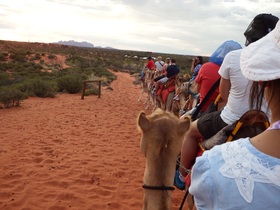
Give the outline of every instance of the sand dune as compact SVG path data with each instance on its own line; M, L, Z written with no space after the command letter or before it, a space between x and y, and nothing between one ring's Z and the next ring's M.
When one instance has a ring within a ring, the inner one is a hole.
M0 134L0 209L11 210L29 210L38 209L59 210L72 209L76 210L123 209L142 209L142 179L145 165L145 161L139 146L140 134L136 127L136 118L138 113L146 107L137 101L140 93L140 87L132 84L134 78L126 73L116 72L117 80L112 83L112 90L103 89L101 97L93 96L87 96L81 101L81 95L60 94L53 98L30 98L23 101L21 107L0 110L0 119L1 123ZM183 191L175 190L171 209L178 209L184 195ZM146 113L150 113L149 109Z

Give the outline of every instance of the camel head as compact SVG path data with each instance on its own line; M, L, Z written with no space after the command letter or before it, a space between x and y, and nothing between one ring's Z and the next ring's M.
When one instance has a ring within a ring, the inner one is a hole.
M157 186L155 187L167 186L172 187L175 173L176 164L176 160L180 152L182 142L184 135L188 130L190 125L190 120L188 117L180 119L170 112L166 112L160 109L156 109L152 114L147 116L144 112L141 112L138 117L138 122L137 124L139 129L142 133L141 143L140 144L141 150L145 157L146 161L146 166L143 181L145 186ZM160 209L170 209L172 190L158 190L144 189L144 202L143 209L147 210L151 209L155 210Z
M198 93L197 87L197 83L194 81L193 81L189 83L189 91L194 95Z

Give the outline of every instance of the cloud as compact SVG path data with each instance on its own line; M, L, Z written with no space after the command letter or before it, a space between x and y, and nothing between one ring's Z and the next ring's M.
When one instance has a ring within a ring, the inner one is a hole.
M109 46L122 49L148 51L194 55L210 55L220 44L226 40L234 40L238 42L242 45L245 41L243 34L248 25L255 16L260 13L272 13L280 18L280 0L261 0L257 1L243 0L136 0L56 0L27 0L23 1L19 0L8 1L0 0L0 10L1 18L0 29L1 39L21 41L54 42L61 40L66 40L86 41L98 46Z

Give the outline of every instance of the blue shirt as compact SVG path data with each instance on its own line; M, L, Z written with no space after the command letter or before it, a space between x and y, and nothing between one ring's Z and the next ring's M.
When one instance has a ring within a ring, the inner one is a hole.
M250 142L250 138L244 138L236 141L216 146L212 149L204 152L202 156L197 158L192 170L191 183L189 191L194 197L196 205L198 210L210 209L217 210L238 210L242 209L263 210L280 210L280 159L265 154L256 149Z
M202 64L197 64L194 69L194 71L190 80L190 82L195 80L198 74L200 69L202 66Z

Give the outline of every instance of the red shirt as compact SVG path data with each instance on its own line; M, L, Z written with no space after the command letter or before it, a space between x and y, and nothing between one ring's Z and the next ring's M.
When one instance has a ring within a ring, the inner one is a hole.
M220 67L220 66L216 64L211 62L206 62L208 63L203 64L195 80L196 83L200 84L200 103L203 100L208 92L214 84L220 77L218 71ZM212 102L215 100L219 93L219 85L202 108L201 110L202 112L205 111L210 104Z
M146 63L146 67L152 70L156 69L155 68L155 65L153 60L149 60L147 64Z

